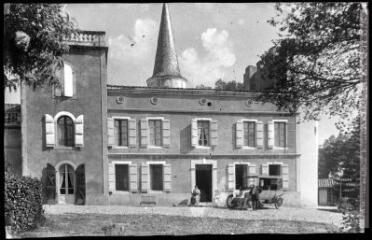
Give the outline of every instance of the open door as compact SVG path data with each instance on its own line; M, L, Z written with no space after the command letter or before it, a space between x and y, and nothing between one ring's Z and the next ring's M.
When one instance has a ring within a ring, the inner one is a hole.
M86 204L85 203L85 166L84 164L80 164L76 170L76 189L75 204L82 205Z
M56 202L56 171L54 167L50 164L48 163L46 167L42 170L42 175L43 195L43 203L46 204L55 204Z

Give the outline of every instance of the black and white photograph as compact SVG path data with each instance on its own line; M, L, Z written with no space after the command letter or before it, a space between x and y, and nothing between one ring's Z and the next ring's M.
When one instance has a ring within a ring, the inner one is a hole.
M368 72L369 66L369 5L365 2L291 2L217 3L174 2L140 3L19 3L3 4L4 181L4 237L8 239L90 236L179 236L277 234L365 234L369 228L369 104Z

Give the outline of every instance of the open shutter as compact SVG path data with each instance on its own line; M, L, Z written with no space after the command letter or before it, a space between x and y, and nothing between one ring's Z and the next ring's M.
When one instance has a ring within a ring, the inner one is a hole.
M137 164L130 164L129 167L129 175L130 187L130 191L132 192L136 192L138 191L137 172Z
M257 148L258 148L262 149L264 146L264 141L263 137L264 139L263 130L263 122L261 121L257 121L256 130L256 140Z
M284 189L288 189L289 187L289 169L287 164L283 164L281 167L282 180L283 188Z
M54 147L55 145L55 131L54 120L52 116L48 114L46 114L44 115L45 125L45 137L46 147Z
M114 165L111 163L109 163L108 166L108 173L109 187L109 191L114 192L115 190L115 176Z
M244 139L243 122L241 121L237 121L236 126L236 148L241 148L244 144Z
M217 146L218 144L218 125L217 120L211 120L210 123L211 140L211 146Z
M108 146L110 146L110 147L114 145L114 120L111 118L107 118L107 125L108 129L107 130L108 142Z
M273 121L269 121L268 124L268 146L269 148L273 148L274 144L274 125Z
M228 191L234 191L235 187L234 188L235 182L235 165L233 164L228 164L227 168L228 178L227 176L228 186Z
M162 128L163 132L163 147L169 147L170 145L170 120L168 119L164 119L166 120L163 120L162 124L163 130Z
M170 192L171 190L171 166L170 164L166 164L162 167L164 168L163 171L163 188L165 192Z
M84 117L85 116L81 115L77 117L75 121L75 146L78 147L83 147L84 145Z
M129 139L129 147L136 147L137 140L136 138L137 134L136 127L136 119L129 119L128 122L128 131L129 135L128 133Z
M199 138L198 134L197 121L196 119L192 119L191 126L191 145L194 147L198 145L198 138Z
M268 170L268 164L262 164L261 167L261 174L264 175L268 175L269 171Z
M252 165L248 165L248 176L256 176L257 174L256 169L256 165L250 164ZM249 187L251 185L257 185L258 183L257 184L256 179L258 178L250 177L248 183Z
M149 188L149 165L145 163L142 163L141 166L141 192L145 193L148 192Z
M146 147L148 145L149 141L149 133L148 128L149 130L148 123L147 119L142 119L140 120L141 136L141 145L142 147Z

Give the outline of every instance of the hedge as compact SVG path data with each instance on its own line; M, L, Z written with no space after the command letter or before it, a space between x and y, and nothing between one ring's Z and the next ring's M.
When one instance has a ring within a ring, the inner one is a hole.
M5 213L6 225L10 225L13 231L17 232L29 230L34 229L38 223L42 223L45 219L44 215L44 211L42 205L42 186L41 181L35 178L27 177L20 177L8 172L5 172Z

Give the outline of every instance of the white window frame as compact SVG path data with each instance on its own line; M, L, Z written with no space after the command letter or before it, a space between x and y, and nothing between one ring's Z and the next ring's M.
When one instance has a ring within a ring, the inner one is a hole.
M210 128L211 124L212 118L194 118L192 119L196 121L197 124L199 120L200 121L209 121L209 145L207 146L197 145L196 144L195 149L211 149L210 141L211 139L210 134L211 130L211 126ZM199 139L199 135L198 138ZM199 142L199 140L197 141Z
M147 148L152 149L162 149L164 148L163 143L163 133L162 134L162 144L161 146L151 145L150 142L150 133L149 120L161 120L162 122L162 127L161 132L163 132L163 120L164 122L165 118L163 117L146 117L146 119L148 126L148 143Z
M74 137L75 139L75 128L76 120L75 116L71 113L66 111L60 111L55 115L53 119L54 121L55 140L55 149L74 149L74 146L67 146L59 145L58 142L58 126L57 122L60 117L65 116L69 117L72 119L74 126ZM74 144L75 144L75 140L74 139Z
M273 124L273 149L276 150L288 150L288 120L286 119L279 119L281 120L275 119L277 120L272 120ZM286 123L286 130L285 128L286 132L286 137L285 141L286 143L286 147L283 147L275 146L275 122L282 122Z
M148 193L164 193L164 187L163 185L163 190L159 191L161 190L152 190L151 187L150 165L162 165L163 169L163 180L162 184L164 184L164 166L167 164L166 161L146 161L146 165L148 165L148 180L149 186Z
M277 176L282 177L282 165L285 163L281 162L267 162L268 167L268 176ZM270 175L269 173L271 172L269 171L270 165L280 165L280 175Z
M218 190L217 184L218 184L217 178L218 170L217 165L217 161L215 160L211 160L203 158L204 159L195 160L191 160L190 162L191 166L190 167L191 181L191 185L190 192L193 190L196 183L196 165L200 164L204 165L204 164L208 165L212 165L212 203L214 200L216 195L216 191ZM200 204L203 205L203 203Z
M114 179L114 183L115 185L113 190L112 193L119 194L129 194L130 192L130 165L133 163L130 161L111 161L112 166L113 164ZM116 169L115 165L128 165L128 173L129 187L128 191L120 190L116 190Z
M246 168L247 166L248 175L249 177L249 166L252 165L252 166L256 164L254 164L249 162L236 162L232 163L234 164L234 170L233 168L234 174L234 192L237 191L241 190L240 189L236 189L236 165L247 165Z
M115 119L122 120L128 120L128 126L127 124L128 130L127 128L128 136L128 146L124 146L114 145L113 144L112 149L128 149L129 147L129 120L131 120L131 118L126 116L112 116L111 118L113 119L114 123L114 137L115 135Z
M256 119L242 119L239 121L243 122L243 144L241 148L242 149L250 150L254 150L257 149L257 142L256 137L257 139L257 124L258 120ZM256 147L252 147L244 145L244 122L255 122L255 141L254 139Z

